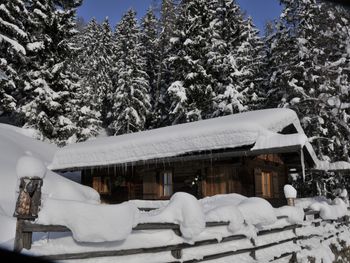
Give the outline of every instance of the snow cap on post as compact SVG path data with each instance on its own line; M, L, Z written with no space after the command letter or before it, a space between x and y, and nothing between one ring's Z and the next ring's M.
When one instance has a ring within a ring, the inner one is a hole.
M22 156L17 162L16 169L18 179L19 178L26 178L24 177L31 178L35 177L44 178L45 175L47 170L47 169L42 161L32 156Z
M284 194L286 198L296 198L297 196L297 191L292 185L286 184L284 187Z
M297 196L297 192L295 188L291 185L287 184L284 187L284 193L285 197L287 200L288 205L293 206L295 206L295 200Z

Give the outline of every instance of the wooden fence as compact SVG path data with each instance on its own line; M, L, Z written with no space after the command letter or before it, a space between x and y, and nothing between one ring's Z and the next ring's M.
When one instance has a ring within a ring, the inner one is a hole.
M174 258L174 262L197 262L216 259L244 253L249 253L252 258L256 259L256 253L257 251L289 242L295 242L299 240L307 239L315 237L319 237L321 241L340 234L341 231L331 233L327 236L312 234L307 236L298 234L296 231L298 229L302 230L303 224L288 225L283 227L258 231L257 237L262 236L285 232L292 229L294 236L285 239L270 243L257 246L254 239L250 239L251 246L241 249L228 251L204 256L201 260L195 259L184 261L179 261L182 257L182 251L189 248L198 247L209 245L220 244L236 240L243 240L248 238L243 235L233 235L225 237L219 241L216 238L198 241L192 244L184 243L147 248L138 248L119 250L97 251L74 253L70 253L41 256L40 258L51 260L85 259L90 258L107 257L111 257L142 254L149 253L156 253L169 251ZM20 235L31 237L33 232L71 232L66 226L43 225L33 224L29 222L24 222L18 229ZM133 231L162 230L173 230L177 235L181 236L179 225L167 223L149 223L145 224L140 224L133 229ZM319 227L323 224L347 225L349 222L348 216L337 220L315 220L309 222L315 227ZM209 222L206 226L207 228L222 226L227 226L229 222ZM31 238L22 238L26 242L23 247L29 249L31 248ZM290 252L279 256L284 257L294 254L296 252ZM308 211L307 215L318 215L313 211ZM285 217L278 217L279 221Z
M223 237L221 240L214 238L198 241L190 244L185 242L176 244L153 247L142 248L123 249L94 251L75 253L69 253L40 256L40 258L51 260L62 260L83 259L105 257L113 257L151 253L170 252L174 260L169 262L182 262L191 263L217 259L240 254L247 254L254 259L257 259L257 252L266 249L290 242L295 244L300 240L304 240L314 238L319 238L320 242L339 235L342 231L341 226L349 224L349 217L345 217L335 220L321 220L317 211L305 211L304 222L300 224L284 225L284 226L271 229L267 229L259 231L256 238L248 238L244 235L231 235ZM35 232L71 232L66 226L52 225L41 225L32 223L31 220L18 218L15 242L15 248L18 252L24 248L31 249L32 241L32 234ZM201 259L192 258L183 260L183 252L189 249L203 247L204 252L207 245L219 245L234 241L242 241L244 240L249 241L247 246L237 249L233 247L226 250L215 253L203 255ZM133 228L133 231L173 230L176 235L181 236L180 225L169 223L145 223L140 224ZM312 227L316 229L324 226L327 224L332 224L336 230L322 235L313 233L308 235L303 234L303 228ZM255 242L261 237L279 233L283 234L289 232L287 236L276 241L260 244ZM213 228L217 227L228 226L230 222L206 222L206 228ZM296 251L289 251L273 258L273 260L285 257L295 257ZM288 216L280 216L277 220L285 220ZM306 248L299 246L300 250Z

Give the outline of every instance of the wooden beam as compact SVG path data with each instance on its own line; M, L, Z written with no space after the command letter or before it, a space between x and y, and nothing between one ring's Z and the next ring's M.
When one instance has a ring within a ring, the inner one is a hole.
M46 225L34 224L26 222L26 223L23 224L22 231L25 232L70 232L71 230L65 226L57 225Z
M169 251L178 251L174 252L178 257L181 250L188 248L210 245L245 239L248 238L244 235L233 235L231 236L225 237L220 241L213 239L198 241L193 244L184 243L159 247L147 248L142 248L122 250L114 251L99 251L76 253L60 254L56 255L44 256L40 257L49 260L59 260L78 259L82 259L102 257L108 257L130 255L146 253L153 253ZM294 225L281 228L269 230L265 230L258 233L258 235L264 235L268 232L273 233L282 232L293 228L302 227L298 225ZM252 248L236 251L234 252L238 254L242 253L251 252ZM255 249L263 248L275 245L281 242L276 242L271 245L266 245L258 247Z
M23 222L22 225L22 232L70 232L70 229L65 226L57 225L48 225L34 224L27 222ZM133 228L134 231L143 230L167 230L165 229L174 230L179 230L180 228L178 224L172 223L142 223L137 225L137 226ZM205 227L210 227L225 226L229 225L229 222L207 222Z

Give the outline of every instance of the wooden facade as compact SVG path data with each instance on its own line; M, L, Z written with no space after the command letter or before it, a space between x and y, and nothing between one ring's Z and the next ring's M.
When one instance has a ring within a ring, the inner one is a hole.
M169 199L174 192L187 192L199 198L220 194L237 193L250 197L254 196L266 198L274 205L280 205L285 203L283 192L283 186L288 182L288 170L291 165L285 161L291 158L284 154L274 153L276 154L262 154L255 156L246 156L219 158L212 159L208 157L200 160L180 161L173 161L170 159L166 161L156 163L142 164L131 166L118 166L112 167L90 168L83 170L82 175L82 183L92 187L100 193L102 201L109 203L117 203L132 199L155 200Z

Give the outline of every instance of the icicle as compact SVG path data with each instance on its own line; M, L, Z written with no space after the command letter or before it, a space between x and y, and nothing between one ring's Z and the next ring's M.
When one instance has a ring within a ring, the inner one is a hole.
M302 168L303 182L305 182L305 165L304 160L305 162L303 148L301 148L301 164Z

